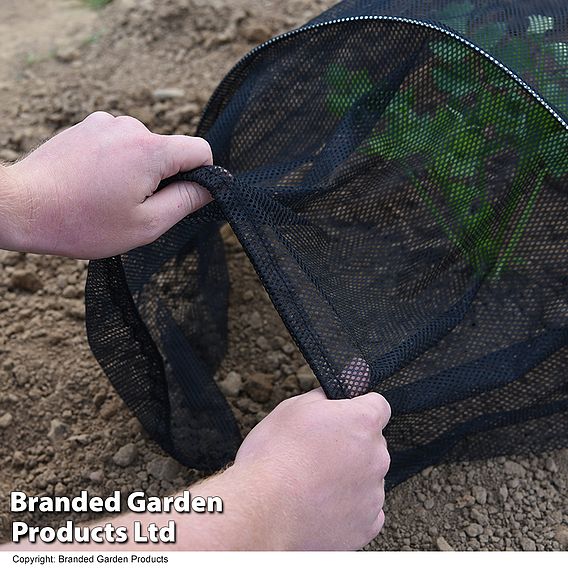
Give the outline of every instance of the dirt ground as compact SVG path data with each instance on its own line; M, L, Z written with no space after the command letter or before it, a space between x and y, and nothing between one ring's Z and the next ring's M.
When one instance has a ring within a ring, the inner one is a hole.
M102 10L94 11L82 0L3 0L0 22L0 161L13 162L51 135L97 110L134 115L156 132L189 134L194 131L201 109L224 74L247 51L269 37L299 25L331 4L333 0L115 0ZM182 489L199 476L182 468L148 439L108 383L89 350L85 336L83 296L86 262L0 251L0 540L7 540L12 516L8 511L8 492L16 489L35 494L75 494L84 489L103 495L117 489L127 492L141 489L160 496ZM385 530L369 548L376 550L568 550L568 450L542 455L535 457L510 457L481 462L430 468L388 494ZM245 432L283 398L312 387L314 379L274 311L238 243L229 234L227 244L233 285L230 310L230 353L218 377L226 392L233 395L237 415ZM18 520L46 524L53 519L18 516Z

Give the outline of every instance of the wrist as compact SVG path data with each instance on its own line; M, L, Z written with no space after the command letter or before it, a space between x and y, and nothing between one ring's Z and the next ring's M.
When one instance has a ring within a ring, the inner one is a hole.
M33 208L30 193L23 182L15 166L0 166L0 249L22 252L31 251L31 217L30 212Z

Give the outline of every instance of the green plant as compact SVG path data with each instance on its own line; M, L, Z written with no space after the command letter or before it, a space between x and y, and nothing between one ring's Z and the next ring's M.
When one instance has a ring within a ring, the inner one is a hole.
M568 150L568 135L543 107L527 96L495 66L487 60L483 66L467 47L447 39L431 45L436 60L431 70L433 82L447 102L434 112L417 112L415 102L415 88L408 86L395 94L384 112L384 127L367 141L358 151L403 164L418 194L450 241L458 248L477 272L490 268L492 275L497 278L514 258L514 254L533 212L546 176L561 177L568 174L568 160L561 154ZM327 99L328 109L337 116L344 116L364 96L381 87L374 84L367 69L352 71L335 63L326 75L329 91ZM506 201L495 203L488 191L487 165L493 156L507 147L520 149L515 177L508 191ZM419 176L410 168L411 158L420 155L429 159ZM494 27L494 41L499 42L500 32ZM533 187L528 195L522 190L528 186ZM440 193L432 192L432 186L440 188Z
M473 25L474 4L469 1L463 2L459 1L450 4L436 14L434 19L452 28L492 54L522 77L533 75L535 85L541 94L552 104L562 111L568 112L568 94L561 81L568 78L568 43L549 41L549 32L554 31L555 21L553 16L536 14L528 16L528 26L523 37L510 35L503 41L507 33L507 28L504 22L493 22L480 27ZM552 58L561 73L552 73L547 71L546 58ZM504 81L500 77L498 81Z
M327 98L327 104L330 111L334 114L341 117L350 109L357 100L374 90L375 86L371 80L368 70L364 69L356 71L349 71L345 66L338 64L333 64L328 67L326 75L326 80L332 87Z

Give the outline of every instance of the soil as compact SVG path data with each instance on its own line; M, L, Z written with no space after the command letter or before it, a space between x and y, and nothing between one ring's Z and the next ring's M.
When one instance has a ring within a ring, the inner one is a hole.
M141 0L115 0L98 12L78 0L3 0L0 29L0 161L13 162L48 137L97 110L134 115L158 133L193 133L201 110L224 73L248 50L271 36L298 26L334 2L329 0ZM8 492L18 489L34 494L76 495L82 488L104 496L117 488L126 493L140 489L161 496L184 488L200 476L181 467L148 438L113 390L88 349L84 326L83 291L87 265L81 261L0 251L0 540L7 540L13 516L8 512ZM398 487L387 496L385 531L367 548L377 550L568 550L568 450L530 457L511 457L430 468ZM229 320L231 348L217 379L235 404L241 426L245 432L286 396L313 388L315 380L277 316L236 239L228 232L226 238L232 283ZM45 525L53 520L44 515L18 516L18 520Z

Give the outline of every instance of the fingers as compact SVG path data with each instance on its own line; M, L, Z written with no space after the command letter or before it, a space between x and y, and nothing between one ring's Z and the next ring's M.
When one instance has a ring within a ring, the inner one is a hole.
M363 405L376 419L381 430L385 428L391 417L391 407L387 400L381 395L375 392L372 392L352 399L352 402Z
M391 462L391 458L389 453L386 447L386 442L382 436L381 436L384 446L379 449L379 478L384 480L390 469ZM384 499L384 486L383 488L383 501Z
M374 523L373 524L371 531L372 535L370 540L373 540L381 531L384 525L385 521L385 515L383 510L381 510Z
M206 165L212 165L213 161L212 152L208 142L201 138L178 135L155 135L161 142L161 180L181 172L188 171Z
M194 182L175 182L147 198L141 205L141 214L144 219L144 231L143 240L147 243L152 242L188 215L199 209L211 201L212 197L206 189ZM213 161L211 149L209 145L204 139L178 135L152 135L154 140L159 140L159 146L157 151L160 179L164 179L184 171L189 171L205 165L211 165Z
M148 198L141 206L144 215L148 220L143 226L143 230L147 233L144 237L145 242L152 242L188 215L201 208L212 200L210 193L198 184L191 182L174 182Z
M106 124L115 119L115 117L111 114L107 112L103 111L95 111L86 117L82 122L87 124L91 124L100 125Z

